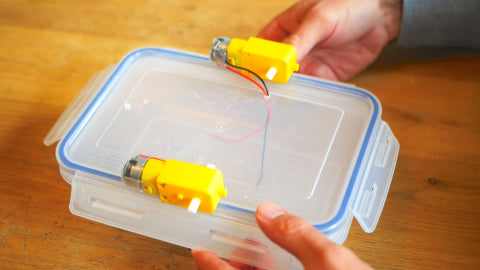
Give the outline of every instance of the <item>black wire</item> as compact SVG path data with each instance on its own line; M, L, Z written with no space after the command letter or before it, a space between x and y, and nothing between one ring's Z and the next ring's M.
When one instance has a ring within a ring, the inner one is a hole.
M246 68L241 67L234 65L230 63L226 60L225 59L225 63L230 66L234 68L244 70L252 74L260 80L263 85L265 90L267 94L267 96L270 96L268 89L264 81L259 75L252 71Z
M257 187L261 182L262 182L264 173L264 164L266 147L267 133L269 123L270 115L270 110L267 116L265 126L263 142L262 151L261 163L261 167L260 176L256 184ZM230 66L234 68L244 70L251 73L252 74L260 80L263 85L268 97L270 96L268 89L263 79L257 74L249 69L233 65L226 60L225 59L225 63Z

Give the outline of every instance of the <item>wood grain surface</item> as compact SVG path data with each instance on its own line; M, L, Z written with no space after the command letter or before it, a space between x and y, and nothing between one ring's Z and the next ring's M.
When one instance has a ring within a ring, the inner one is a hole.
M0 269L196 269L188 249L73 216L69 211L70 187L59 174L54 147L45 147L42 141L57 119L91 76L119 60L130 50L149 45L174 48L207 54L213 37L225 36L246 38L259 32L264 25L295 1L253 1L149 1L143 0L103 1L84 0L2 1L0 6ZM355 220L345 245L377 269L480 269L480 59L477 52L438 51L424 50L416 51L391 49L386 51L379 62L349 81L376 94L383 106L383 118L391 127L401 146L396 170L383 213L376 231L371 234L364 233Z

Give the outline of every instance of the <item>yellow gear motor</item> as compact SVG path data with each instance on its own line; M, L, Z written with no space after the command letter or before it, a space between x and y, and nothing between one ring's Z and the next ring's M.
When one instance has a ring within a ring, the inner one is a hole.
M224 188L222 172L212 166L203 166L170 159L163 160L142 155L138 155L127 162L124 167L122 174L122 181L129 187L150 195L155 195L159 196L162 202L188 208L190 212L195 213L199 211L210 213L214 212L219 202L221 197L226 197L228 191Z
M247 40L236 38L231 39L223 37L219 37L213 41L210 53L210 57L212 61L218 64L226 64L235 67L243 68L252 71L264 79L279 83L287 83L293 72L298 71L299 66L296 62L296 48L291 45L272 41L254 37L251 37ZM248 71L242 70L245 75L249 75Z

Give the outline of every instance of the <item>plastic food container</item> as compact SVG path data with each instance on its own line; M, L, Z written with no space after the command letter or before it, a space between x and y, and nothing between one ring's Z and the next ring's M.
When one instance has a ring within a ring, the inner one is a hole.
M186 247L200 246L209 248L222 257L269 269L302 268L295 258L268 240L256 225L254 214L257 206L264 201L272 201L294 214L304 218L335 242L343 243L347 236L354 216L366 232L374 231L382 211L392 178L400 146L386 123L381 120L381 104L371 93L347 84L334 83L295 73L287 84L267 83L271 94L271 117L269 122L267 103L261 91L249 81L223 68L213 65L207 56L162 48L143 48L131 52L119 63L97 74L86 86L58 121L45 140L45 144L50 145L59 140L56 153L61 175L72 187L70 209L73 214L116 227ZM174 159L201 165L213 164L222 171L229 196L222 198L214 214L199 213L191 214L184 208L164 203L158 198L129 189L121 182L120 174L126 161L139 153L165 159Z

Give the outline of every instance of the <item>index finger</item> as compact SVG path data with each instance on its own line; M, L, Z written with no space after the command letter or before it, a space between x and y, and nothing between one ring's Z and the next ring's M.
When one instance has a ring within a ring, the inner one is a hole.
M286 38L289 34L289 32L275 19L268 24L257 36L260 38L266 39L279 42Z
M308 1L302 1L297 3L286 10L273 19L273 20L262 29L258 35L258 37L275 41L281 42L293 32L297 29L304 14L308 9L310 5Z

